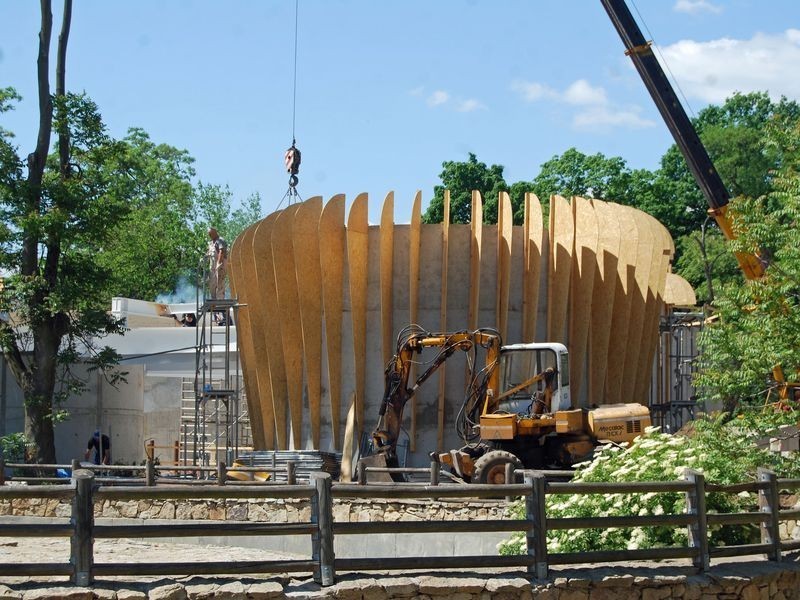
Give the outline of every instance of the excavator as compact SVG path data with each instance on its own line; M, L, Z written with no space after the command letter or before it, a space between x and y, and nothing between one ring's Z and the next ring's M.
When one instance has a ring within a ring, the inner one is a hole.
M455 477L467 482L486 483L505 482L506 466L510 464L516 469L549 467L566 468L588 457L601 441L622 444L632 441L651 423L648 408L640 404L617 404L586 410L572 408L569 387L569 357L566 346L559 343L530 343L503 346L499 332L489 328L442 333L431 333L416 325L410 325L400 332L395 353L385 369L385 388L377 425L372 435L373 454L359 460L366 466L398 467L397 446L401 431L404 406L423 384L449 359L461 351L467 355L467 374L464 398L456 420L456 429L464 444L462 448L438 455L438 460L449 467ZM427 367L409 386L409 377L416 357L426 349L436 349L435 355L426 362Z

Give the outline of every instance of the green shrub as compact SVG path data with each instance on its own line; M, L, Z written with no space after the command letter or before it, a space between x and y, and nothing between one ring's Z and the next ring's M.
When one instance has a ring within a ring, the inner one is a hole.
M692 469L703 473L707 483L732 484L755 480L757 468L763 466L773 469L781 476L796 477L800 474L800 462L757 448L752 441L752 435L743 433L741 419L726 423L722 417L714 419L698 419L689 435L667 435L652 427L627 448L611 445L598 447L592 460L578 466L573 482L590 482L674 481L682 478L686 469ZM676 492L656 493L548 495L546 509L549 518L586 517L680 514L685 512L685 494ZM548 532L548 551L553 552L572 552L681 546L687 543L686 527L634 527L575 530L554 530ZM708 493L706 499L707 511L722 513L752 510L757 501L756 494L744 492L740 494ZM757 526L714 526L709 528L709 542L715 546L749 543L755 540L758 533ZM519 533L497 545L501 554L508 555L526 553L525 534ZM525 518L524 502L518 500L511 509L517 518Z

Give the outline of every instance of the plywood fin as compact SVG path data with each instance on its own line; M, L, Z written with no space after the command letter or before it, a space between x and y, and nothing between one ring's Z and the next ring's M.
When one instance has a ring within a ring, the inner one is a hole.
M421 229L421 191L417 191L413 202L409 232L409 323L418 324L419 288ZM410 448L412 452L416 450L417 412L417 400L415 395L411 400L410 405L405 412L410 420ZM416 366L412 364L409 376L409 381L414 381L416 377Z
M368 280L368 194L360 194L355 199L349 211L346 234L348 254L348 273L350 292L355 378L355 409L356 429L359 439L364 430L364 412L366 377L367 284Z
M254 448L267 450L268 446L262 421L258 376L256 370L257 354L253 351L252 340L252 331L249 312L247 308L247 292L243 282L244 276L241 263L243 243L246 238L251 235L258 222L243 231L236 239L231 246L229 260L229 281L233 298L237 298L239 303L243 305L237 312L237 318L236 322L238 341L241 354L242 373L243 378Z
M394 209L394 192L389 192L386 197L382 209L380 227L380 291L381 321L383 364L387 364L393 354L394 346L393 305L393 271L394 223L393 219Z
M302 327L292 238L293 222L299 205L291 205L279 214L275 222L272 235L273 263L275 269L281 336L283 347L293 448L300 450L303 446L303 372Z
M632 214L637 230L638 241L635 268L635 286L632 293L630 319L625 356L625 370L626 376L623 380L622 391L622 396L625 402L639 402L643 399L635 397L636 385L636 372L639 356L643 349L643 344L646 336L644 327L649 288L650 275L654 242L649 222L643 217L644 213L631 208L626 207Z
M578 403L582 397L588 340L589 324L592 317L591 312L593 287L598 246L598 227L597 218L589 200L579 197L572 197L573 218L575 223L575 230L571 281L569 327L570 375L570 385L573 402ZM584 407L590 403L582 403Z
M555 195L550 198L549 231L549 242L550 246L548 272L547 339L552 342L566 342L566 327L572 263L572 253L574 241L574 222L571 209L566 199L559 195Z
M523 342L534 342L536 337L539 296L543 243L543 219L541 205L537 196L532 193L526 193L525 197L523 229L524 233L523 266Z
M508 315L511 269L511 253L513 222L510 198L507 192L500 192L498 200L498 218L497 291L496 316L497 326L503 340L507 340L508 328Z
M341 446L342 335L344 264L346 248L345 235L345 196L340 194L333 197L323 208L319 223L321 279L323 294L326 351L328 370L328 388L331 416L331 432L334 448L338 450Z
M480 192L472 190L471 216L470 263L469 303L468 322L468 330L475 331L479 327L478 319L479 309L480 287L481 248L483 224L483 204Z
M605 391L606 373L609 361L609 347L617 279L620 244L620 225L615 216L613 209L605 202L598 200L591 200L598 222L599 235L594 278L589 335L589 388L588 401L589 405L600 405L605 403Z
M322 315L322 292L320 255L319 224L323 205L321 197L313 197L298 205L292 225L292 240L300 305L305 372L311 434L313 448L320 449L321 435Z
M638 241L638 231L632 213L627 207L611 203L612 213L620 228L620 244L611 327L613 334L607 349L609 359L606 379L605 404L614 404L629 400L622 400L623 381L626 376L625 365L626 344L621 344L616 340L628 340L629 327L632 299L636 285L635 276Z
M440 331L448 331L447 320L447 291L450 219L450 191L445 189L443 200L442 243L440 319ZM444 447L444 441L446 410L446 364L439 372L438 406L437 415L437 449L441 451Z

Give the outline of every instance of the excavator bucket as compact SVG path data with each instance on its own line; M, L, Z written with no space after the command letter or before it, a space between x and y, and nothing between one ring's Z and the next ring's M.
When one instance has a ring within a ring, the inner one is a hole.
M398 466L396 459L391 459L387 460L387 455L384 453L379 453L363 457L358 462L359 468L368 467L389 468L393 468ZM366 476L368 482L375 483L389 483L397 481L406 481L401 473L396 474L381 472L367 472Z

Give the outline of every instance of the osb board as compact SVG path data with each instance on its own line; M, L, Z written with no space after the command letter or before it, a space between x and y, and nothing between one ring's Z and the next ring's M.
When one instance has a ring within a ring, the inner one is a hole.
M441 277L440 331L444 332L448 331L447 322L447 286L449 247L450 205L450 191L445 189L443 202ZM437 448L440 452L444 447L446 396L446 364L439 371L438 403L437 418Z
M507 192L500 192L498 200L498 236L497 241L498 245L496 319L498 329L504 341L508 336L508 317L511 265L511 251L513 222L510 198Z
M368 194L361 194L356 197L349 211L346 236L348 256L348 275L350 291L355 379L355 430L359 438L364 430L364 419L366 354L368 255Z
M638 236L635 276L635 284L632 294L630 316L625 356L625 372L627 376L623 379L622 390L623 402L640 402L640 398L635 397L636 385L636 372L640 353L644 350L643 343L646 339L644 328L652 259L654 248L654 240L649 221L645 217L645 213L629 207L625 207L632 213L637 228Z
M468 330L473 331L478 328L478 318L480 291L481 240L483 225L483 206L480 192L472 190L471 219L470 229L471 233L470 250L470 274L469 289Z
M266 323L269 319L261 304L260 277L260 270L265 259L260 250L260 237L270 229L276 217L272 214L258 222L243 239L243 243L249 248L249 261L243 252L244 281L246 284L243 289L247 294L239 301L247 305L248 321L250 326L252 355L254 357L259 389L259 415L261 434L267 447L274 448L275 440L274 392L272 382L265 333ZM253 426L253 420L251 415L251 429Z
M614 404L623 402L622 393L622 383L626 375L624 362L627 344L632 296L635 285L635 269L638 241L638 231L632 213L626 207L611 203L612 213L620 228L620 243L611 326L613 338L608 347L608 364L605 391L605 404Z
M571 279L569 326L570 378L571 395L574 402L580 400L584 380L589 327L589 323L592 318L591 310L594 279L598 248L598 223L592 206L589 200L579 197L573 197L571 201L575 226L574 245Z
M696 296L691 284L679 275L672 273L668 273L666 278L664 302L667 304L680 307L694 307L697 302Z
M267 216L260 224L254 235L253 246L254 255L257 256L256 269L258 284L258 294L253 306L266 316L261 334L264 339L267 351L265 356L268 360L272 393L275 436L277 449L288 449L288 430L287 383L282 338L280 325L277 290L273 255L272 234L279 211Z
M319 224L320 260L321 267L327 363L328 367L328 387L331 415L331 433L334 447L337 451L340 447L341 433L342 337L343 288L345 249L345 195L339 194L330 199L322 211Z
M292 240L300 305L303 340L303 346L309 416L313 448L320 449L321 425L322 321L322 295L319 226L323 203L321 197L312 197L299 205L292 226Z
M253 350L252 341L252 334L248 308L246 304L247 294L245 287L237 282L243 278L241 261L242 257L242 239L251 232L257 225L253 224L242 232L231 245L229 261L229 281L233 298L237 298L239 303L243 305L237 310L237 336L240 350L243 376L254 446L258 449L267 449L259 402L258 377L255 367L256 355Z
M652 216L646 215L654 240L654 246L649 283L648 302L645 315L645 327L643 336L642 349L638 365L636 386L634 396L639 402L648 403L648 392L652 374L652 364L659 337L659 319L663 302L664 289L671 251L670 237L665 228Z
M542 256L543 232L543 217L540 201L534 193L525 193L523 235L523 313L522 317L523 337L523 342L534 342L536 335Z
M277 288L278 310L286 376L289 413L292 435L292 449L299 449L303 447L302 433L303 417L303 370L302 327L292 237L293 226L297 205L291 205L277 215L272 233L273 264L275 271L275 280Z
M569 297L572 262L572 253L574 241L574 223L571 209L566 199L555 194L550 200L549 228L550 234L550 252L548 270L547 340L551 342L566 343L566 326Z
M379 245L380 257L380 300L383 365L387 363L393 354L394 341L393 332L393 266L394 226L393 216L394 212L394 193L390 191L387 195L383 205L380 224L380 241Z
M605 202L598 200L591 201L598 221L598 251L596 255L595 274L594 278L589 335L589 379L588 405L603 404L605 400L604 391L610 351L609 346L614 306L614 297L616 289L620 246L620 224L617 219L613 208Z
M413 204L409 232L409 317L409 324L418 324L419 295L420 252L421 242L421 191L417 191ZM410 438L409 447L412 452L416 450L416 437L417 399L414 395L406 411L410 424ZM409 374L409 381L415 381L416 375L416 366L412 363Z

